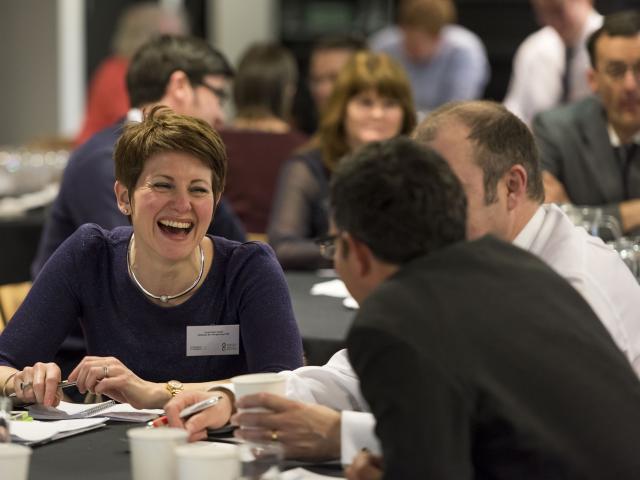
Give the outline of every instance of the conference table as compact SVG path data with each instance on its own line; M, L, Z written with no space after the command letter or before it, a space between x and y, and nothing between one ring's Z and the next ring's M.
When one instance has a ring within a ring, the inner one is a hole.
M29 480L130 480L130 458L126 436L126 430L137 425L111 422L104 427L33 448ZM287 272L286 279L290 289L293 307L305 346L305 350L309 364L321 364L334 352L343 346L345 337L353 316L353 311L347 310L342 304L342 299L324 296L312 296L309 292L313 284L331 279L320 276L314 272ZM340 476L342 471L334 466L325 466L307 467L318 473L333 476ZM286 467L300 466L295 462L287 462Z
M126 433L128 429L140 426L136 424L112 422L101 428L59 440L33 448L30 466L29 480L131 480L129 448ZM338 464L308 465L292 461L286 461L284 465L285 469L302 466L316 473L331 476L342 477L342 471ZM215 471L210 477L215 480ZM0 471L0 478L4 479Z
M330 280L326 275L322 276L315 272L301 272L290 271L285 274L291 296L294 311L303 341L307 363L311 365L323 365L331 355L344 346L344 342L355 312L343 306L341 298L322 296L313 296L309 293L312 286L317 283Z

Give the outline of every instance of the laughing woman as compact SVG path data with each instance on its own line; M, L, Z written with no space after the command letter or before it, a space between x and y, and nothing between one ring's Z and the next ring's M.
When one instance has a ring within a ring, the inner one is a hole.
M15 393L19 401L55 405L61 397L59 367L50 361L76 320L82 324L89 353L69 375L81 392L92 391L141 408L160 407L181 390L207 388L206 382L244 373L289 370L302 365L302 346L283 274L269 246L258 243L239 243L206 234L212 214L221 196L226 174L226 154L218 135L202 121L156 107L142 123L129 125L117 144L115 154L116 198L121 211L130 217L132 226L106 231L93 224L84 225L58 249L37 278L29 294L0 337L0 386L4 395Z

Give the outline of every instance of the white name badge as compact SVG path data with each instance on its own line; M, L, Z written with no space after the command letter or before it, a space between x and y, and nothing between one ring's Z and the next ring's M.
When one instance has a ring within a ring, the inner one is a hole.
M187 335L186 356L192 356L231 355L239 355L239 325L207 325L205 326L187 326Z

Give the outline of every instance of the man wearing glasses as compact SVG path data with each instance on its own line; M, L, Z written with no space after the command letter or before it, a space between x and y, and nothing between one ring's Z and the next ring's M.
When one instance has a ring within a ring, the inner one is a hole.
M604 207L605 213L613 215L620 220L624 233L640 234L640 151L637 147L640 140L640 11L624 11L607 16L602 27L589 38L588 47L592 68L589 73L589 83L595 95L576 103L540 114L534 121L533 128L541 153L544 175L546 201Z
M82 224L95 223L106 229L128 224L128 218L118 208L114 192L115 176L113 158L115 144L126 122L140 121L144 111L156 105L166 105L179 114L191 115L206 121L216 128L224 123L223 101L228 97L227 88L233 73L226 57L199 38L164 35L148 42L139 49L131 61L127 74L127 88L132 107L125 118L97 133L73 152L65 169L58 196L52 206L44 227L36 257L32 265L32 274L34 278L54 251ZM222 199L215 213L209 233L240 241L246 238L238 219ZM63 368L63 377L66 378L65 369L74 367L86 353L82 333L78 328L65 342L55 361Z

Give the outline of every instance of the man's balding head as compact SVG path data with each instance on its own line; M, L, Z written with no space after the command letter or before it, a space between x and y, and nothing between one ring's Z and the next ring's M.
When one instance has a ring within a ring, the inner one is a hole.
M517 213L526 209L526 216L544 200L544 191L538 153L532 134L524 123L497 103L485 101L450 102L429 114L413 132L413 138L420 143L431 146L446 159L463 184L468 198L469 218L468 233L469 237L478 237L488 232L507 240L512 240L524 220Z

